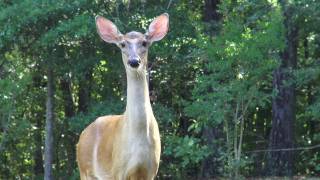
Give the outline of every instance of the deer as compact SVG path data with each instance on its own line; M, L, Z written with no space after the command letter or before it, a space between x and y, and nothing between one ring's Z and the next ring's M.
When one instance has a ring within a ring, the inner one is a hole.
M158 171L160 159L161 149L160 137L158 125L151 106L147 79L148 53L148 48L155 42L164 38L168 31L169 25L169 15L165 13L155 18L150 24L145 34L136 31L132 31L123 35L113 22L101 16L96 16L96 25L98 33L103 41L117 45L120 49L122 54L122 60L125 68L127 81L127 88L126 107L123 115L110 115L99 117L85 128L80 135L77 147L77 161L80 173L81 180L97 179L102 180L151 180L155 178Z

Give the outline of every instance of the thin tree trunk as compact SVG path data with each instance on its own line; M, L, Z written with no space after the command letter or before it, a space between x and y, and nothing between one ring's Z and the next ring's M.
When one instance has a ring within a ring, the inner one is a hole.
M89 106L90 100L91 89L92 75L92 69L90 69L85 73L84 78L85 79L80 79L79 86L79 90L78 94L79 100L79 106L78 108L79 112L87 112Z
M68 120L75 115L75 108L72 96L71 83L70 79L67 77L61 79L60 83L61 89L63 95L64 109L66 120ZM72 175L73 170L75 166L75 149L74 145L76 144L76 137L74 133L69 130L69 122L65 121L64 124L66 128L65 129L65 138L66 138L65 142L67 142L65 148L66 146L67 160L68 158L67 167L67 174L68 176Z
M293 71L296 67L297 61L298 32L298 30L293 19L293 7L285 1L280 1L283 10L284 20L284 26L286 30L285 38L286 42L285 48L281 55L281 59L280 66L274 71L273 78L273 86L274 90L278 94L273 98L272 105L272 126L269 143L269 149L293 148L294 142L293 128L295 119L295 104L296 102L295 85L293 81ZM268 154L267 170L266 174L274 176L292 176L293 172L293 151L273 151Z
M36 112L36 126L37 128L34 136L35 140L35 144L34 161L35 161L34 168L34 173L36 177L43 177L44 170L43 167L43 160L42 158L43 156L41 148L42 144L42 139L41 132L43 129L42 125L43 126L41 118L38 113L40 112Z
M309 105L313 104L314 100L313 89L312 83L311 83L307 85L307 91L308 89L307 95L307 99L308 105ZM315 128L315 122L314 118L311 118L308 122L309 126L308 124L309 131L308 132L310 139L314 140ZM304 56L305 62L308 62L310 52L309 54L309 51L308 40L306 36L304 39L303 45L304 47Z
M34 138L35 143L34 158L34 166L33 168L36 180L42 177L43 177L44 173L43 163L43 159L42 144L43 146L42 132L44 127L43 126L43 118L42 120L43 114L44 113L41 109L41 111L37 110L33 110L34 112L33 111L35 118L35 125L37 128L35 129ZM35 88L41 88L41 82L42 78L40 70L40 68L37 64L36 68L37 68L36 72L33 76L32 80L33 84L32 86ZM38 101L42 103L42 98L37 98L37 102Z
M239 113L240 109L239 111L240 102L237 102L236 109L233 120L234 126L233 144L234 158L233 160L237 162L238 162L238 125L239 117ZM234 167L234 174L233 174L235 179L238 179L239 175L239 168L237 163Z
M45 139L45 144L44 165L45 167L44 172L44 178L45 180L49 180L53 179L52 167L53 161L53 131L54 111L54 89L53 70L49 67L48 66L47 75L48 80L47 85L47 92L46 113L46 123L45 130L46 134Z
M75 109L72 94L71 87L71 83L70 79L66 78L62 78L60 82L61 89L63 98L64 105L64 109L65 117L69 118L74 116L75 114Z

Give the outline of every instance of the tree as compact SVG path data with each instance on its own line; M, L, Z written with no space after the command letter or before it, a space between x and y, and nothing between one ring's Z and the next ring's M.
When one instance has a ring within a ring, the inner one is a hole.
M53 159L53 134L54 114L54 76L52 67L48 66L47 69L47 76L48 80L47 85L47 92L46 113L46 117L45 130L46 134L45 139L45 144L44 163L44 178L45 180L49 180L53 179L53 173L52 169Z
M203 129L202 136L205 142L211 150L212 154L207 157L202 161L201 170L199 173L198 177L203 179L213 177L217 174L218 174L217 169L219 165L214 159L218 157L214 155L217 154L217 150L215 150L215 146L214 142L222 137L221 125L217 126L211 126L209 125ZM218 6L220 5L220 0L206 0L204 4L203 13L203 19L207 26L205 26L206 31L204 32L210 32L208 36L212 36L216 33L218 37L219 31L219 26L221 23L221 14L217 11L219 10Z
M277 157L282 159L284 164L289 154L294 157L292 175L320 176L320 153L317 145L320 141L320 62L320 33L319 29L320 3L314 0L276 1L194 0L168 1L164 0L136 1L93 1L84 0L70 1L57 0L53 3L48 0L37 1L31 0L2 0L0 4L0 116L0 179L43 179L43 164L48 74L49 60L54 71L54 122L52 154L52 176L61 179L79 179L74 153L79 133L90 123L98 117L108 114L119 114L124 107L126 82L120 53L116 47L103 43L97 35L93 17L100 15L107 17L116 23L122 33L132 29L143 32L154 17L165 12L170 14L170 28L167 37L162 41L153 45L149 55L149 71L154 113L159 123L163 146L159 174L160 179L186 179L245 176L254 178L264 175L281 175L271 171L277 166L271 158ZM269 151L280 146L297 148L291 154L286 151ZM280 142L278 134L292 138L293 144ZM290 112L282 118L278 118L280 112ZM276 121L289 126L275 126ZM289 98L286 106L278 106ZM287 121L293 117L294 121ZM288 135L292 129L292 135Z
M293 131L296 113L295 108L296 99L295 84L293 80L293 71L297 65L298 32L298 28L295 22L294 6L285 1L279 1L283 12L283 22L285 29L285 48L281 53L280 66L274 71L273 78L273 87L276 94L272 103L272 127L270 135L269 148L271 152L269 152L267 173L270 175L283 176L292 176L293 172L293 151L277 151L277 149L289 149L294 147L294 136Z
M220 138L214 140L214 144L217 148L216 153L216 163L223 167L223 175L239 178L241 169L249 165L249 160L244 159L243 150L248 146L244 139L255 141L257 136L252 137L246 129L254 128L252 124L263 123L262 119L258 117L259 109L267 109L271 98L271 73L275 67L278 58L277 53L281 50L282 44L280 15L277 9L267 2L254 3L246 2L235 2L226 1L220 5L223 15L223 23L221 31L217 37L212 39L200 41L199 46L204 49L206 53L203 57L204 67L197 77L197 84L193 91L193 98L189 106L186 107L186 113L195 119L194 123L190 128L197 130L212 127L219 127L223 134ZM265 134L262 128L261 135Z

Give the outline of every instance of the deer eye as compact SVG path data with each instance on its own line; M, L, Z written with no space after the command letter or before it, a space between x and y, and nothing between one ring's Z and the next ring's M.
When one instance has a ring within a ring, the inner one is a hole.
M125 43L123 42L119 44L121 45L120 46L123 48L125 47Z
M146 47L147 46L147 42L146 41L142 41L142 46Z

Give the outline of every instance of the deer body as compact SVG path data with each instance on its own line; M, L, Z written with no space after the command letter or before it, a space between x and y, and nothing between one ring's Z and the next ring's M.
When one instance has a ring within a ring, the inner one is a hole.
M166 34L168 26L168 14L163 14L154 20L151 24L147 36L137 32L130 32L125 35L121 35L110 21L101 17L96 18L98 31L103 40L117 44L122 50L122 57L126 69L127 79L127 104L126 109L123 115L115 115L100 117L92 123L81 133L77 148L77 158L80 174L82 180L92 179L107 180L105 179L116 180L151 180L156 176L158 169L161 149L160 144L160 137L157 122L154 116L150 102L148 86L146 77L147 57L147 46L151 45L152 41L159 40L159 31L163 37ZM163 30L160 28L167 28Z

